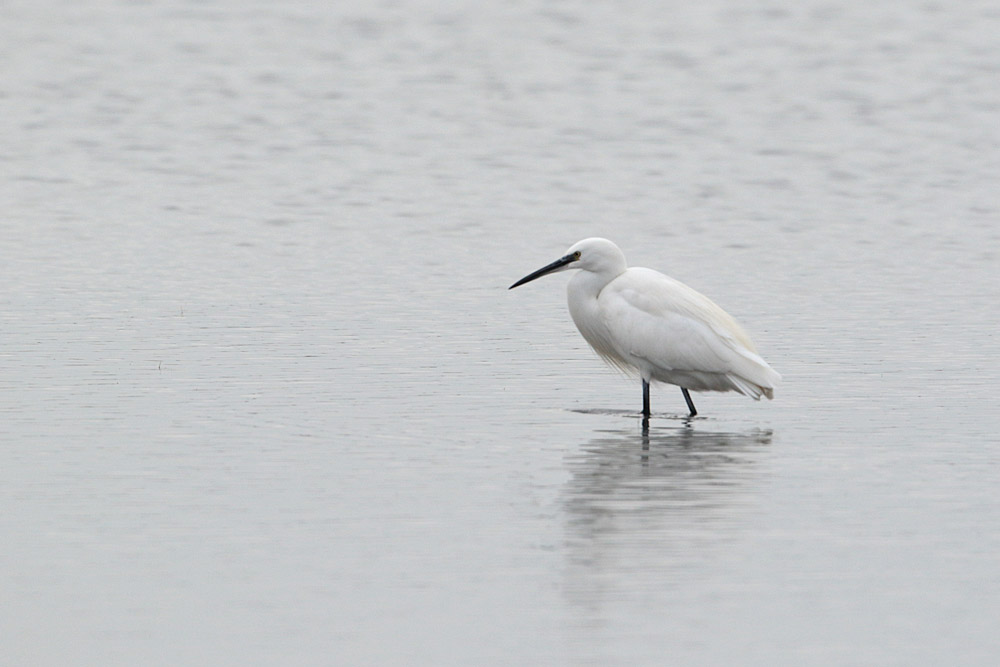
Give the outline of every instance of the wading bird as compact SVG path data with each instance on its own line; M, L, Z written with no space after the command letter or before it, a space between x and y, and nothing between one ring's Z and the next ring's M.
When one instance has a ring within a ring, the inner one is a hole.
M737 391L758 401L762 395L773 399L773 390L782 377L760 357L750 337L730 315L704 295L676 280L648 268L628 267L623 253L613 242L602 238L587 238L573 245L563 257L515 282L509 290L548 274L571 269L581 270L568 283L568 306L575 324L586 341L609 364L642 379L644 423L650 416L649 385L653 380L680 386L692 418L698 413L688 391Z

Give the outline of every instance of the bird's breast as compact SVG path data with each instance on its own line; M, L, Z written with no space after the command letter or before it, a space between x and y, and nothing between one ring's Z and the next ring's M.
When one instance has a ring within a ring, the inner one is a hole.
M614 344L612 335L602 312L599 300L600 290L588 281L585 272L581 272L570 281L567 294L569 310L576 327L587 342L603 359L622 370L629 371L633 369L633 364L621 355Z

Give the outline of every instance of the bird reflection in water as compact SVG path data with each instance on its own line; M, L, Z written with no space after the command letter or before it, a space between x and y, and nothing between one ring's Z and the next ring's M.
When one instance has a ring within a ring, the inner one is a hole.
M764 480L773 432L755 429L738 432L701 430L708 423L684 421L667 428L657 418L657 427L639 430L633 427L602 432L588 442L573 449L566 465L571 476L563 490L565 553L563 588L571 612L572 645L588 657L617 638L608 628L630 627L640 636L643 631L661 632L668 619L646 615L647 610L665 608L663 600L690 594L689 581L710 581L714 573L733 568L733 553L740 553L739 543L755 530L754 514L767 485Z
M654 559L659 562L666 553L688 541L726 539L726 533L712 528L738 521L742 510L749 505L760 473L758 464L767 451L773 431L754 429L743 432L715 432L699 430L686 421L683 426L634 429L608 430L576 450L567 464L571 475L564 490L564 504L568 519L567 538L576 546L570 550L583 560L599 566L602 553L628 545L629 551L648 546Z

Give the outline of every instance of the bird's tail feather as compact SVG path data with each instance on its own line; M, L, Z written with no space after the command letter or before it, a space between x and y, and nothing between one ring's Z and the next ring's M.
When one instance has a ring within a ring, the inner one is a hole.
M727 374L728 379L739 392L756 400L760 400L762 395L769 399L773 399L773 387L766 387L754 383L734 374Z

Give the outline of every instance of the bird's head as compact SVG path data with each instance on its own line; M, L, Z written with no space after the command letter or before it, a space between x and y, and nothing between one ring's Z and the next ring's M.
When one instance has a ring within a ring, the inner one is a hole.
M564 256L517 281L509 289L519 286L548 274L571 269L579 269L601 274L607 274L611 277L616 276L625 270L627 265L622 251L613 243L606 239L594 237L582 240L570 247Z

